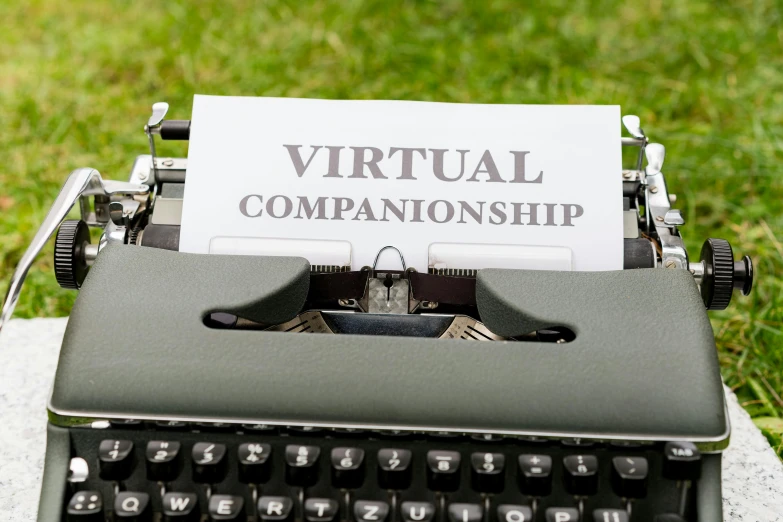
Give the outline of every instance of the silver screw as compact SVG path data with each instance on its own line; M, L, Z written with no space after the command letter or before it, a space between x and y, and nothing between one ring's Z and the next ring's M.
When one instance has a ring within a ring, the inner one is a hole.
M660 216L657 216L656 219L656 221L662 222L664 221L664 217Z
M672 268L676 268L676 262L673 260L667 260L665 264L665 268L672 269Z
M165 166L169 167L173 166L174 162L173 159L166 159L161 163Z
M658 190L657 186L652 186L651 185L650 190L653 193L657 193L658 191Z
M147 172L141 172L138 177L140 181L145 181L147 180L149 176Z
M630 179L631 177L631 172L629 171L624 171L622 175L623 178L626 179Z

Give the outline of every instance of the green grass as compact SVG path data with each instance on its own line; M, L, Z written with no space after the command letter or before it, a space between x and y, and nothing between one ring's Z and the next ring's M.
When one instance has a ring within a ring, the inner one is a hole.
M153 101L168 100L172 118L189 118L193 93L365 99L369 98L488 103L612 103L640 116L646 133L667 146L666 174L688 223L683 230L690 253L697 256L702 241L709 236L730 238L737 254L751 254L757 266L756 286L751 298L737 298L728 311L712 314L724 377L781 453L783 426L783 152L783 5L778 1L710 2L540 2L524 7L518 2L386 2L366 2L186 2L118 1L96 2L1 2L0 9L0 290L4 291L11 273L69 171L80 166L93 166L109 177L126 178L135 155L147 151L142 127ZM18 317L67 315L75 294L58 289L52 275L51 244L32 270L17 311ZM162 154L186 154L185 145L168 143Z

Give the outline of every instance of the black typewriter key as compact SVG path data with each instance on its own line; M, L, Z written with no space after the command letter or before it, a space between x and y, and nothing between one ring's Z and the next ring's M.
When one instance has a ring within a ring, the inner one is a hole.
M332 431L335 433L340 435L344 437L361 437L365 435L366 431L362 429L356 428L334 428Z
M154 424L155 427L172 429L177 430L184 429L187 427L187 423L182 421L175 421L155 421Z
M244 498L240 496L218 494L210 496L208 508L209 519L212 521L239 521L246 522L244 510Z
M595 442L593 441L580 438L571 438L567 439L563 439L560 443L564 446L571 447L590 447L595 445Z
M564 472L564 477L566 489L570 494L577 495L593 495L597 492L598 486L598 461L596 457L591 455L573 455L563 458Z
M406 489L410 486L412 477L412 454L409 449L380 449L377 456L378 462L378 480L381 488L391 490L397 490Z
M291 498L279 496L263 496L258 499L257 509L258 517L265 522L284 522L290 520L293 510L293 502Z
M424 502L414 502L408 501L401 504L401 516L403 522L431 522L435 515L435 507L432 503Z
M310 435L315 435L323 433L324 429L320 427L314 426L287 426L287 430L295 434Z
M334 520L338 514L339 508L338 502L332 499L320 498L309 498L305 500L304 509L304 518L309 522L330 522Z
M428 486L431 490L445 492L456 491L459 487L459 473L461 457L460 453L453 451L444 451L435 450L427 452Z
M490 443L503 441L505 438L504 436L496 434L492 434L486 433L488 434L471 434L471 439L482 442L490 442Z
M638 442L618 440L609 441L609 445L613 447L618 448L636 449L641 447L642 445Z
M331 457L332 481L335 488L355 489L360 487L364 480L364 458L365 454L364 450L358 448L344 447L332 448Z
M256 423L257 424L242 424L241 427L246 430L250 431L259 432L267 432L264 434L269 434L274 433L277 429L277 427L272 425Z
M315 446L297 445L288 445L285 450L286 470L286 482L290 485L294 486L307 487L313 486L318 480L318 462L320 454L320 448Z
M104 440L100 443L99 452L100 477L104 480L120 481L126 479L131 473L133 466L133 442L126 440Z
M117 494L114 503L114 510L115 520L126 522L146 522L151 520L151 511L149 507L150 496L146 493L142 492L125 491Z
M260 484L265 483L270 479L271 473L271 462L269 458L271 454L271 447L269 444L257 443L242 443L238 448L239 477L241 481L245 483Z
M479 504L455 503L448 506L448 516L449 522L481 522L483 518L483 507Z
M626 510L618 509L597 509L593 511L593 522L629 522L629 517Z
M196 493L187 493L169 492L164 495L162 499L163 522L197 522L201 519L198 507L198 499Z
M515 505L506 504L498 506L497 517L498 522L532 522L533 518L532 510L530 506L522 505Z
M646 496L647 489L648 467L648 463L645 457L630 456L628 457L620 456L612 459L612 485L615 492L618 496L625 498L642 498Z
M193 470L193 480L200 483L214 484L222 481L226 473L226 445L207 442L199 442L194 445L192 450Z
M415 433L408 430L374 430L374 433L378 436L383 438L398 439L409 439L414 437Z
M66 512L68 521L100 522L104 521L102 497L100 492L91 490L87 491L80 491L74 494L67 505Z
M552 507L546 509L545 516L546 522L579 522L579 511L575 508L568 508Z
M110 425L114 428L123 429L133 429L142 428L143 424L141 420L129 419L117 419L110 421Z
M235 429L235 425L231 423L215 422L209 422L203 423L197 423L196 426L199 430L214 431L229 431Z
M471 454L471 478L472 488L478 492L489 493L498 493L502 491L504 486L505 458L503 454L499 453L488 453L480 452Z
M448 431L436 431L432 432L428 432L427 436L431 438L443 440L455 440L459 439L463 436L462 434Z
M388 517L390 508L388 502L378 501L356 501L354 504L353 514L356 522L385 522Z
M552 459L549 455L529 454L524 454L519 456L518 461L518 478L520 491L524 494L537 497L550 495L552 487Z
M664 448L664 462L663 471L664 477L675 480L699 480L701 473L701 456L699 450L693 443L687 442L667 442Z
M147 443L146 452L146 461L147 475L149 480L166 482L175 480L179 472L179 463L180 443L175 441L151 441Z

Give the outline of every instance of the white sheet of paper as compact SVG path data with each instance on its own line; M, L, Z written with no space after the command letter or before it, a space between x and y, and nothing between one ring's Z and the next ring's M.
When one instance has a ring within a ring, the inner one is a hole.
M196 96L194 100L180 243L181 252L208 253L214 238L223 254L233 238L283 238L350 242L353 269L372 265L378 251L388 244L399 248L408 266L426 272L430 243L561 246L571 248L574 271L622 269L623 259L620 110L618 106L484 105L394 101L346 101L275 98ZM378 268L396 269L400 265L396 253L387 249ZM346 243L336 243L322 255L330 257ZM247 253L248 248L237 248L235 253Z

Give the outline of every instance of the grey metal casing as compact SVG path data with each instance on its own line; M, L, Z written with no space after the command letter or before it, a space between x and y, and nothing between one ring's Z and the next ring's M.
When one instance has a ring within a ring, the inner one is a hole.
M728 429L712 332L692 277L683 270L640 270L605 273L566 273L484 270L477 277L477 301L483 322L502 335L515 335L538 328L568 325L578 338L568 344L504 342L483 343L457 340L292 334L208 329L201 320L207 312L221 310L263 322L281 322L294 316L305 300L310 272L304 259L191 255L154 249L111 245L100 254L77 299L64 340L50 407L54 414L89 417L194 418L268 420L289 424L330 424L457 428L480 431L558 432L659 439L722 440ZM68 462L69 430L50 425L39 522L60 521ZM699 522L721 521L720 455L706 455L697 497Z
M578 336L568 344L505 342L486 343L418 338L316 335L209 329L201 320L209 311L222 310L271 324L292 318L304 301L308 282L307 262L293 258L195 255L114 244L100 254L80 293L66 331L50 405L51 412L66 416L240 420L295 424L454 429L479 432L588 434L632 438L719 440L727 438L728 426L711 328L692 277L686 271L653 269L616 272L576 273L481 270L477 283L477 299L482 319L494 331L508 336L552 325L568 325Z

